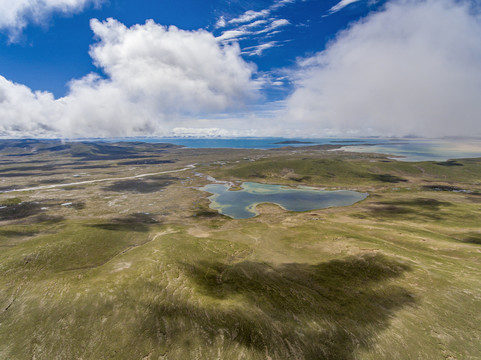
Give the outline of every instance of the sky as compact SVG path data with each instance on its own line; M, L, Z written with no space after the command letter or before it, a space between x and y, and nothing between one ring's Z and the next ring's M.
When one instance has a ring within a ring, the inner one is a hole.
M430 137L457 136L481 136L481 0L230 0L224 1L178 0L174 2L151 0L0 0L0 137L83 138L87 137L174 136L270 136L303 137L419 136Z

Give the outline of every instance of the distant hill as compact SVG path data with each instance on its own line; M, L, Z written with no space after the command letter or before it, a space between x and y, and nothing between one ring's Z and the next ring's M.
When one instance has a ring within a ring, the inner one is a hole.
M44 152L50 152L68 154L86 161L93 160L109 160L130 159L143 158L153 156L157 156L159 152L165 151L166 149L181 148L182 146L172 144L164 143L126 142L115 142L111 143L99 141L94 142L84 141L67 142L60 140L17 139L8 139L4 140L0 140L0 154L13 157L22 156L27 156Z

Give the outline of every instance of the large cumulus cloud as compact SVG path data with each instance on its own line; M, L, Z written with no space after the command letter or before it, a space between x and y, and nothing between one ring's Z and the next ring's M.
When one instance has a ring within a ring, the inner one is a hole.
M393 1L382 11L371 15L342 32L323 52L301 62L301 69L296 75L296 89L288 100L284 126L298 129L302 133L323 134L405 135L412 134L430 136L453 135L481 135L481 22L476 7L465 1L443 0Z
M41 131L49 131L65 136L126 136L152 134L163 135L171 128L181 126L183 119L200 114L215 113L238 107L256 95L259 84L251 78L256 69L241 58L238 45L223 45L211 34L203 30L185 31L172 27L167 28L151 21L128 28L116 20L110 19L104 22L92 20L91 25L98 42L91 47L90 53L94 62L106 75L91 74L71 82L68 95L56 101L50 93L34 92L22 85L12 83L0 77L0 129L4 135L33 131L36 127Z

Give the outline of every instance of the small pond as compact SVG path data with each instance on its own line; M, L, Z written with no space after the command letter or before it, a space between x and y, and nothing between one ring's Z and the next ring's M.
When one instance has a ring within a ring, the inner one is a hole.
M369 194L345 190L331 191L321 190L309 187L304 187L292 188L280 185L273 185L250 182L246 182L241 185L242 189L238 191L229 191L230 186L226 184L211 184L204 186L201 190L214 194L208 198L211 201L210 208L235 219L243 219L253 217L257 215L256 206L262 203L271 203L276 204L289 211L306 211L331 207L351 205L366 198Z

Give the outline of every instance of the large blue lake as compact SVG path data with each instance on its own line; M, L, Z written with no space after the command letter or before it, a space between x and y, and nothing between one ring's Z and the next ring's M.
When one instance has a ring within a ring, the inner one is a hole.
M226 184L211 184L204 186L201 190L214 194L208 198L211 201L210 208L214 209L225 215L237 219L243 219L253 217L257 215L256 206L262 203L271 203L276 204L289 211L305 211L338 206L344 206L351 205L366 198L368 194L348 190L328 191L305 187L292 188L280 185L273 185L248 182L242 184L242 190L236 191L229 191L230 186Z
M131 138L109 139L90 139L96 141L100 140L109 142L118 141L138 141L152 143L166 142L191 148L220 148L243 149L270 149L291 146L295 147L327 144L344 146L343 151L372 152L401 156L396 160L405 161L444 161L449 159L481 157L481 139L453 139L449 140L429 139L358 138L327 138L315 139L297 138L291 139L275 137L263 138L249 138Z
M119 138L105 140L110 142L115 141L137 141L151 143L169 143L184 146L190 148L220 148L243 149L270 149L288 146L296 147L303 146L331 144L332 145L374 144L385 143L385 139L331 138L294 138L270 137L263 138L259 137L240 137L236 138ZM91 139L95 141L100 139Z
M409 139L400 141L388 141L367 146L361 144L352 146L347 146L342 149L346 151L363 152L369 152L387 154L395 156L396 160L413 162L418 161L444 161L452 159L481 157L481 139L436 140L434 139Z

